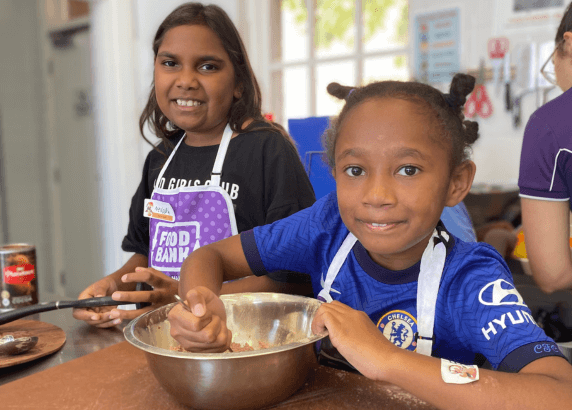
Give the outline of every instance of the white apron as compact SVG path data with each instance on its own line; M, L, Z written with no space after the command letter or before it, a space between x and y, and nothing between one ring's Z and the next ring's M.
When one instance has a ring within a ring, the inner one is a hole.
M417 343L416 352L430 356L434 339L433 333L436 301L446 257L446 246L439 238L436 228L422 256L418 281L417 300L417 323L418 331L414 337ZM333 300L330 294L331 287L341 267L357 240L355 236L350 232L336 254L328 270L322 289L317 297L329 303ZM442 230L441 234L449 241L448 234Z

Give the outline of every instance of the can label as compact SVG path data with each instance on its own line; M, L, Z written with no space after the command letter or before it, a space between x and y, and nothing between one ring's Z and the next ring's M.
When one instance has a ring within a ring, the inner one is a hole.
M15 244L11 245L0 246L0 271L2 278L0 297L0 311L5 311L38 303L37 280L36 260L35 247L27 244Z

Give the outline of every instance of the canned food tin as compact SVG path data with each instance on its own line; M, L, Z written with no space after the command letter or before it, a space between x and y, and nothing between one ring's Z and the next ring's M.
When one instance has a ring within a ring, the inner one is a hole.
M0 312L9 310L38 303L38 294L35 246L27 244L10 244L8 245L0 246L0 273L2 277L0 296Z

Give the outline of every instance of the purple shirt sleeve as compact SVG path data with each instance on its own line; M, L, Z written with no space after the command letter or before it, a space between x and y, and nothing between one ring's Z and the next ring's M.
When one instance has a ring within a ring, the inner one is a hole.
M526 127L522 147L520 165L519 181L520 195L526 197L532 197L542 199L565 200L569 198L569 194L565 180L565 176L560 173L558 169L558 158L561 154L555 135L551 127L540 117L534 114L530 118ZM570 153L564 153L567 157Z
M539 108L531 115L525 130L521 153L519 179L520 197L552 201L563 201L570 200L570 193L572 189L572 114L572 88Z

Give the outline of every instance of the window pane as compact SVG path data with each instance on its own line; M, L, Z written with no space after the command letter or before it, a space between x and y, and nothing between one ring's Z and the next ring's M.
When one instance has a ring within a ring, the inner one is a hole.
M364 60L364 68L362 85L365 85L375 81L394 80L405 81L409 81L409 73L406 55L398 55L394 56L368 58Z
M552 41L548 41L539 45L539 55L538 62L537 79L539 87L549 87L553 85L548 82L540 72L540 69L545 62L548 61L548 63L545 68L545 72L551 74L551 77L554 77L555 69L552 58L550 58L553 52L556 44Z
M310 116L309 109L309 99L308 80L309 72L308 67L301 67L289 68L284 70L283 82L284 86L283 90L284 102L284 118L283 125L287 127L287 120L294 118L305 118Z
M350 0L317 0L315 36L314 40L316 51L316 56L320 57L324 57L348 54L353 52L355 44L355 14L354 1Z
M338 82L339 84L351 86L355 84L355 63L352 61L337 63L326 63L317 65L316 76L317 116L323 116L338 115L345 102L329 95L326 89L328 84L332 82Z
M372 0L370 1L363 1L363 36L364 50L367 52L385 50L390 50L406 46L408 37L408 4L407 0Z
M306 4L304 0L282 0L281 5L281 18L280 22L281 28L281 43L282 61L287 62L309 58L308 47L307 14Z

